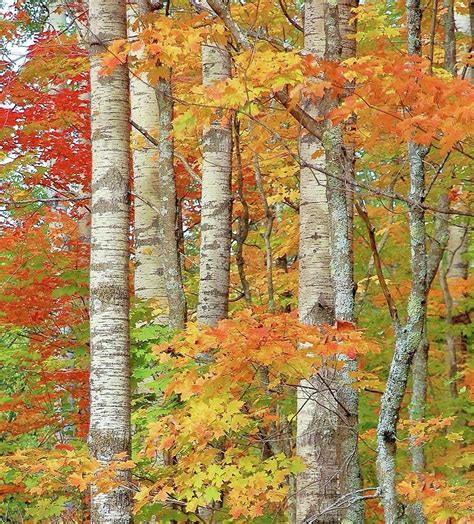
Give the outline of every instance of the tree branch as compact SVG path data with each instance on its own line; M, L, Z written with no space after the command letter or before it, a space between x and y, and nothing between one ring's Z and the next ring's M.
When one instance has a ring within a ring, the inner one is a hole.
M365 223L369 236L369 242L372 253L377 276L386 301L393 322L397 325L399 324L398 314L397 309L383 274L382 264L381 259L379 254L375 237L375 230L371 223L368 213L364 210L358 202L355 202L355 206L358 213Z
M291 25L292 25L299 31L303 33L304 31L303 27L295 20L291 17L288 11L284 0L279 0L279 4L282 11L285 16Z

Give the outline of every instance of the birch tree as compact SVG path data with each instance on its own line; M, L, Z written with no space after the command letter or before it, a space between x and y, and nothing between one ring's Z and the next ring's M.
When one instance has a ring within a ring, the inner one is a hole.
M202 142L203 165L202 169L201 228L200 263L200 275L197 317L200 324L213 325L227 316L230 260L232 194L231 193L232 137L231 119L219 113L203 133ZM231 60L229 50L224 46L209 41L202 46L202 65L203 83L206 88L216 81L231 77Z
M354 295L352 260L352 197L344 182L344 177L353 175L353 151L345 147L342 127L332 127L328 121L322 144L312 135L306 135L300 149L300 155L303 166L300 177L300 270L299 297L300 319L304 322L316 324L333 320L353 321ZM298 453L311 466L298 478L297 495L297 522L306 522L310 519L335 522L345 516L353 522L363 522L363 506L357 498L351 499L347 512L336 503L341 497L359 489L361 484L357 455L357 393L350 387L348 371L355 369L356 363L347 361L341 373L324 370L324 377L316 376L301 384L297 402L299 411L297 438ZM309 1L305 5L304 31L306 52L336 62L355 53L354 42L347 36L351 29L349 23L351 3L333 4ZM313 118L325 113L328 100L317 106L307 101L304 108ZM323 145L324 155L313 161L314 152ZM324 315L320 309L325 300L331 305Z
M110 76L101 76L101 54L114 40L126 38L126 2L113 0L89 0L90 39L92 142L92 209L90 287L91 361L90 370L90 425L88 441L91 455L104 467L116 462L115 455L128 456L130 448L131 426L130 422L129 311L128 269L129 259L129 112L128 73L125 65L119 65ZM124 486L101 493L92 485L91 522L127 523L132 521L130 490L128 486L129 474L118 467L118 475Z
M173 116L173 108L171 71L167 70L167 78L161 78L158 82L155 91L159 112L159 177L158 181L159 195L159 206L158 233L161 249L161 261L169 305L169 326L174 329L184 329L186 317L186 301L183 287L177 230L177 205L176 182L174 163Z
M449 286L450 279L462 279L467 280L468 276L468 264L466 260L466 256L468 248L468 225L467 221L465 223L453 224L449 227L449 240L447 248L447 258L445 267L441 270L440 280L446 307L446 321L447 325L446 344L446 352L448 364L448 374L450 381L450 389L451 397L454 398L458 397L457 375L467 350L465 337L461 334L455 333L456 326L465 323L469 323L469 318L463 313L456 315L455 310L456 303L453 299Z
M132 117L133 126L141 140L145 139L145 146L134 150L134 178L136 202L135 210L136 250L137 267L135 275L136 296L147 299L153 299L163 312L157 320L176 329L183 329L186 316L186 304L182 282L180 258L176 231L177 223L177 209L176 184L174 166L173 107L171 79L171 72L168 70L168 77L160 79L155 86L150 85L147 78L138 78L134 73L130 73ZM130 20L132 25L137 16L150 15L155 9L152 3L145 0L139 0L130 10ZM139 52L137 59L143 58L143 52Z
M155 308L162 311L157 320L165 325L168 321L168 304L164 280L162 263L160 257L161 253L158 236L158 212L159 198L158 189L160 173L157 158L157 147L145 138L133 127L132 139L135 145L132 150L134 187L135 201L134 205L135 229L135 266L134 281L135 295L139 298L145 300L152 300L155 304ZM137 77L131 70L130 78L131 119L153 136L158 136L159 116L158 107L153 86L149 85L146 78ZM143 10L139 2L128 6L129 30L129 37L134 38L138 32L133 29L138 17ZM134 57L139 61L144 53L140 52Z
M334 293L330 270L330 243L329 212L326 193L327 178L318 168L325 170L326 162L321 142L310 133L302 133L299 144L299 155L303 166L300 172L300 198L299 285L298 304L300 321L309 324L332 323L334 319ZM320 377L315 376L301 382L297 395L297 453L305 462L307 469L297 477L296 523L303 523L309 517L330 506L339 496L339 439L337 434L338 420L338 405L323 381L328 380L332 388L331 376ZM304 7L304 50L316 57L323 58L325 50L324 4L323 0L306 0ZM303 107L313 117L318 116L318 108L313 102L306 100ZM319 150L320 157L313 158Z

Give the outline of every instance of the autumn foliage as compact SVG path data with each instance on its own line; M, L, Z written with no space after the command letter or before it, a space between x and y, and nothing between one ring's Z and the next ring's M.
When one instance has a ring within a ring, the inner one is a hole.
M297 322L299 173L298 144L305 132L289 112L307 98L316 101L331 97L327 119L347 127L346 141L356 150L355 180L349 189L366 212L378 247L385 283L403 319L412 282L406 209L411 205L406 146L408 140L429 147L426 163L427 190L423 200L430 246L435 242L435 224L441 196L448 195L450 224L468 229L472 198L474 91L468 37L459 31L457 72L453 77L443 64L444 24L433 23L432 3L423 1L423 57L406 56L406 21L401 1L390 2L390 10L378 2L366 2L352 11L357 27L357 56L337 63L302 54L302 34L280 8L284 3L294 20L301 20L299 3L266 1L232 4L232 16L256 41L251 49L232 46L234 76L205 89L198 58L202 44L209 39L227 46L230 36L223 22L178 0L170 17L162 10L135 21L136 38L113 42L102 57L104 82L117 66L126 62L131 72L154 85L171 69L173 77L175 164L180 215L180 246L189 317L186 331L176 333L154 321L160 313L155 304L134 299L131 306L132 418L134 429L131 456L118 457L121 469L131 470L136 522L155 516L158 522L199 522L204 508L218 522L287 522L291 483L305 465L295 453L296 395L301 379L341 369L348 360L358 359L358 369L350 374L351 386L360 393L359 438L364 487L371 496L366 501L366 522L382 522L375 469L376 425L395 338L364 220L356 216L354 230L356 323L336 321L334 325L310 326ZM15 60L2 56L0 106L0 227L0 521L5 522L89 522L89 483L107 492L120 482L113 468L104 471L87 453L89 333L88 292L88 228L91 171L89 69L87 54L74 24L60 32L44 25L30 2L18 1L0 20L0 38ZM429 367L426 415L422 420L408 420L409 384L400 419L398 492L407 506L421 501L429 522L468 524L474 514L472 403L474 393L472 363L472 276L450 278L445 256L428 298ZM195 316L199 274L201 133L215 118L239 120L232 133L240 157L233 160L233 237L229 318L210 328L198 327ZM266 212L256 185L256 158L272 220L271 239L275 312L269 312L268 272L265 261ZM246 304L237 259L236 239L245 220L249 231L241 247L252 300ZM425 473L412 473L409 454L412 445L422 445L428 459ZM455 374L448 370L446 339L459 341ZM131 144L136 150L149 145L144 135ZM276 103L277 92L288 95L287 108ZM455 2L459 14L466 12L465 2ZM137 271L131 239L131 271ZM472 251L466 250L465 261L472 264Z

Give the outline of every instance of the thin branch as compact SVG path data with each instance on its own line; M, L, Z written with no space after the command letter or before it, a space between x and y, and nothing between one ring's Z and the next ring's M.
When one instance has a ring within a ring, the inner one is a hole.
M285 16L291 25L292 25L299 31L303 33L304 31L303 27L295 20L292 18L288 11L284 0L279 0L279 4L282 11Z
M130 119L130 124L146 138L150 142L157 147L159 147L159 141L152 136L147 130L134 121L134 120Z
M319 513L315 515L310 516L305 519L304 524L312 524L317 522L319 518L325 514L341 509L346 508L359 501L364 500L378 498L380 494L380 488L377 487L373 488L366 488L349 493L344 495L338 499L332 504L328 507L323 510ZM362 493L369 491L375 491L373 494L367 495L362 495Z
M364 210L358 202L355 202L355 206L358 213L365 223L369 236L369 240L377 275L381 287L388 306L392 320L397 326L399 323L398 314L397 309L383 274L381 258L379 254L375 237L375 230L371 223L368 213Z
M202 184L202 180L200 177L189 163L184 156L179 153L175 151L174 155L182 164L186 171L190 176L192 178L200 185Z
M189 175L196 181L200 184L202 183L202 180L192 167L187 161L184 156L179 153L178 154L175 150L174 155L183 165ZM149 142L159 148L159 141L152 136L147 130L133 120L131 118L130 124L149 141Z
M248 237L249 229L249 207L244 192L243 172L240 142L240 122L236 116L233 127L237 169L237 192L238 198L242 206L242 215L238 217L238 224L239 226L237 234L235 235L237 244L235 257L239 275L244 292L246 304L251 305L251 296L249 283L246 276L243 252L243 246Z
M252 46L244 31L240 28L231 15L228 5L225 4L219 0L207 0L208 5L211 7L214 12L224 23L224 24L229 31L240 46L245 49L248 49Z
M20 207L26 205L37 203L41 203L45 204L49 203L70 202L90 200L90 196L85 196L83 197L59 198L34 199L28 200L0 200L0 205L4 205L12 207Z

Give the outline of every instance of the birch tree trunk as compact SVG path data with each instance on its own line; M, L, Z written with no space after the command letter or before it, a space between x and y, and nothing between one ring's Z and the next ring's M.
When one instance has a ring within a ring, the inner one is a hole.
M101 64L100 54L104 52L104 45L126 37L126 9L124 0L89 0L91 83L92 191L92 209L90 287L91 357L90 384L90 424L88 440L91 455L105 468L116 460L114 456L119 453L129 454L131 431L130 419L129 308L128 268L129 260L129 116L128 72L125 65L119 65L110 76L100 76ZM123 486L102 494L92 485L91 502L91 522L96 523L128 523L132 521L129 483L129 472L117 470Z
M231 119L218 114L213 122L204 130L202 147L203 155L202 179L201 220L200 272L197 318L200 324L212 326L227 316L228 305L231 231L231 209L232 205L231 182L232 146ZM210 86L216 81L231 77L231 60L229 51L223 46L208 42L202 46L202 66L204 86Z
M381 406L377 431L377 471L385 519L387 523L405 522L405 507L398 502L396 490L396 433L402 400L405 392L412 359L423 338L426 318L427 272L426 233L424 211L421 205L425 190L424 161L427 151L425 147L409 141L408 146L408 158L410 170L410 199L414 204L409 207L409 218L411 257L412 285L409 297L407 310L408 316L406 325L395 325L396 340L394 353L385 390L381 400ZM421 25L422 13L419 0L406 0L408 35L408 54L413 55L421 55Z
M162 310L156 321L161 324L168 324L169 311L161 258L162 250L159 245L158 226L159 186L160 172L157 159L157 148L137 131L132 129L132 138L136 143L133 148L133 173L135 200L134 204L135 258L134 288L136 297L145 300L152 301L155 309ZM159 116L158 107L154 88L146 83L146 78L140 79L131 72L130 79L131 119L153 136L158 138ZM128 6L129 24L129 37L136 37L136 31L132 30L131 26L136 20L137 16L143 12L142 6L138 3Z
M299 153L302 166L300 173L300 218L299 263L299 291L298 304L300 321L309 324L333 323L334 319L334 294L330 271L330 245L329 214L326 191L327 179L318 169L327 167L321 143L313 136L303 131L299 144ZM297 392L297 453L305 462L307 469L298 475L296 485L296 523L304 523L330 505L339 497L339 468L338 406L324 382L333 387L334 376L327 370L323 378L315 376L301 382ZM324 57L325 47L324 7L323 0L306 0L304 7L304 50L318 58ZM318 107L309 100L304 100L304 110L314 117L318 115ZM327 515L329 522L337 521L337 514ZM312 157L319 149L321 154L317 159Z
M447 325L446 346L451 397L456 398L458 393L456 376L459 371L459 365L467 351L466 342L463 335L453 333L453 329L456 324L460 324L470 319L464 319L465 315L455 315L454 310L455 304L449 289L449 279L468 279L468 264L465 257L468 249L468 224L454 224L449 227L449 238L447 250L447 257L446 268L441 276L441 281L447 313L446 318Z
M342 129L329 127L322 137L325 154L315 161L311 156L321 144L312 136L303 137L300 153L304 167L301 172L300 238L300 317L303 322L319 323L339 319L353 322L354 296L352 257L352 201L342 180L347 173L350 177L353 170L353 151L347 151L343 142ZM347 510L346 504L338 505L337 501L346 494L360 489L361 481L357 455L357 421L358 401L356 392L350 387L349 372L357 364L349 360L341 373L323 369L324 377L312 377L310 389L302 383L299 394L298 452L310 466L299 478L297 490L297 522L340 522L344 517L354 522L363 522L363 505L354 495ZM355 54L355 42L349 40L348 35L353 30L348 23L352 2L340 2L341 16L337 4L307 1L305 5L305 49L315 55L334 61ZM309 301L311 307L323 304L317 294L329 305L326 314L317 313L313 318L304 317L305 301ZM318 116L318 109L308 102L304 109L312 116ZM336 175L328 178L318 171L318 167ZM316 294L311 293L311 286L316 286ZM312 435L313 442L307 440L307 435Z

